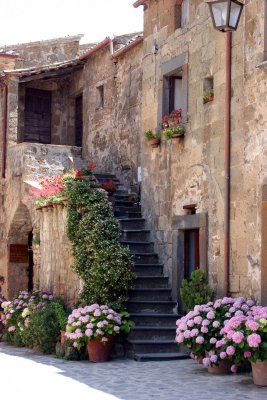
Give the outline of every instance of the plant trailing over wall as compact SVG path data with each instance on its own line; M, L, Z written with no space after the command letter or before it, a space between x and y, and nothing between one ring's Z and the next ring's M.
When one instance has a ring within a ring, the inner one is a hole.
M206 273L203 269L198 269L192 272L190 280L183 279L182 284L180 291L181 298L183 303L183 307L186 312L193 310L195 305L208 303L214 299L215 293L214 289L209 285Z
M75 271L82 280L84 285L80 298L83 305L96 303L101 304L107 304L116 310L120 310L127 297L127 292L130 286L133 275L131 270L132 264L132 260L128 248L122 246L119 242L119 228L118 223L114 217L108 201L106 192L96 182L71 178L66 181L66 192L68 200L68 216L67 229L68 235L73 247L73 253L75 261L73 267Z

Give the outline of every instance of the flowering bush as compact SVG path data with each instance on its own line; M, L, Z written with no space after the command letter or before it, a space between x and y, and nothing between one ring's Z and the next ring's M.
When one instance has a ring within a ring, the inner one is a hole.
M4 312L2 315L1 320L5 327L5 338L8 343L20 346L25 344L24 337L25 332L29 326L30 319L32 314L35 310L40 309L44 307L46 302L49 302L55 298L51 293L44 291L43 292L37 289L33 289L31 292L25 291L20 291L16 297L11 301L4 302L2 305Z
M196 305L193 311L190 311L188 314L177 321L176 342L178 343L182 343L191 350L194 357L204 356L203 364L207 366L212 364L216 364L219 360L215 350L225 344L224 333L222 329L227 321L232 317L238 315L249 315L251 311L251 308L254 303L250 299L246 302L244 298L226 298L216 300L213 304L213 301L203 305Z
M29 196L25 197L26 202L28 200L34 199L36 205L41 206L46 204L50 202L60 202L64 194L64 189L65 189L63 180L63 176L54 176L49 178L45 178L38 183L38 187L32 187L29 192Z
M68 323L66 327L66 337L72 342L73 346L79 350L87 344L91 339L101 339L102 342L107 342L111 336L115 336L120 333L124 333L129 330L132 324L128 319L129 314L125 312L119 314L105 305L94 304L86 306L83 308L74 309L68 318Z
M234 364L231 371L236 372L237 365L241 365L246 360L253 362L267 360L267 307L253 306L250 311L245 314L243 313L237 313L227 321L221 331L224 336L223 341L220 346L217 347L217 354L220 359L230 359Z
M105 182L104 181L101 185L104 190L111 194L115 192L117 188L115 183L114 183L112 179L108 180L110 181Z

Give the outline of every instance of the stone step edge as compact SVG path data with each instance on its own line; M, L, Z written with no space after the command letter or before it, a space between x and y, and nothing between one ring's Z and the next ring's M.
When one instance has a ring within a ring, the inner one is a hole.
M134 360L140 362L159 361L165 361L180 360L184 360L190 358L187 354L181 353L180 352L174 353L141 353L139 352L134 354Z

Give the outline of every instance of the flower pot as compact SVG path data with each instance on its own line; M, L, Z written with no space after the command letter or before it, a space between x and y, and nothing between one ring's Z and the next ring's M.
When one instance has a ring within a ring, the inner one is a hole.
M203 358L205 357L201 356L196 356L195 361L199 364L203 364Z
M183 134L173 134L172 139L176 141L177 141L182 137L185 135Z
M267 386L267 360L262 361L258 360L254 363L251 363L252 369L253 381L255 385L262 386Z
M216 365L208 367L208 372L214 374L226 374L230 373L231 369L231 361L227 360L223 360L219 362L217 366Z
M160 143L160 139L156 138L152 139L151 140L150 138L149 143L152 148L154 148L158 147Z
M110 352L114 342L114 337L109 337L107 342L102 342L101 339L94 339L89 341L87 347L88 349L89 361L96 362L104 362L108 360Z

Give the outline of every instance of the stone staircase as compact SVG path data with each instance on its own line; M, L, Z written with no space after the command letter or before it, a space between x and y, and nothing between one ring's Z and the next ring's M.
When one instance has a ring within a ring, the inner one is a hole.
M134 257L134 272L136 277L134 282L134 286L129 293L128 310L135 324L128 336L126 345L127 349L127 356L137 361L168 360L174 360L188 358L188 354L179 350L178 344L174 342L176 329L176 321L179 317L176 311L177 307L176 303L172 301L171 294L171 289L169 285L168 278L163 275L163 265L159 263L158 255L154 251L154 244L150 239L150 230L147 228L145 219L142 218L141 207L135 207L133 203L128 200L128 192L124 189L115 175L107 174L95 174L97 179L101 182L111 179L117 184L117 192L111 197L113 204L114 213L119 222L121 230L120 242L124 245L129 247L131 253Z

